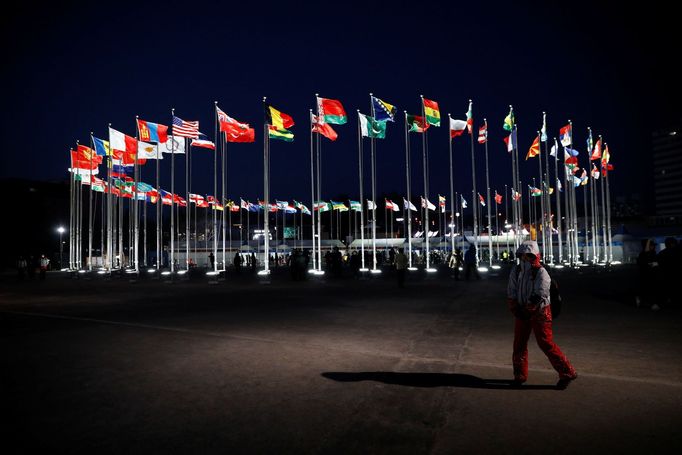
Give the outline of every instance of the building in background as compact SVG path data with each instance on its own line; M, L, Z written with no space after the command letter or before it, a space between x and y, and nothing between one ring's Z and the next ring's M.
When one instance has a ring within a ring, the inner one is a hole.
M657 224L682 224L682 121L675 126L653 132L652 140L653 161L654 169L654 199L656 212Z

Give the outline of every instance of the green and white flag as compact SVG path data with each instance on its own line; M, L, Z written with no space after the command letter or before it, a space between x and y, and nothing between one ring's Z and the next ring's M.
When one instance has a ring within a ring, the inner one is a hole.
M380 122L369 116L359 113L360 124L361 128L362 136L366 137L384 139L386 132L386 122Z

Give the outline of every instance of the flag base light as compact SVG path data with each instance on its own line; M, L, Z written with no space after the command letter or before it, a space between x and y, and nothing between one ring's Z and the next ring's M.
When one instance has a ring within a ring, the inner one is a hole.
M153 268L151 268L146 271L149 273L156 273L157 269Z
M317 270L315 269L309 269L308 272L310 274L316 274Z
M426 272L430 273L434 273L437 272L437 269L433 268L425 268Z
M491 267L492 269L497 270L501 269L501 266L499 265L492 265Z
M369 272L369 269L367 268L360 268L359 271L364 273Z
M613 265L620 265L623 263L620 261L614 261L610 263Z
M418 271L418 268L416 267L408 267L407 270L412 271Z
M104 270L101 270L97 272L98 274L102 275L108 273Z
M181 270L176 273L179 275L183 275L187 273L187 270Z
M205 275L210 276L215 276L219 274L219 272L215 271L210 271L205 273L207 274ZM179 271L178 274L183 274L187 271ZM259 273L260 275L260 272Z
M482 266L484 267L479 267L476 269L480 272L485 273L489 271L488 267L486 267Z
M562 264L557 264L553 267L559 269L563 269L564 267L564 265Z
M82 269L77 271L79 272L78 273L82 274L87 272L87 270Z
M370 272L373 274L381 274L382 272L381 270L377 269L372 269Z
M257 274L261 276L266 276L270 274L270 270L262 270L257 273Z
M171 272L169 271L163 271L161 274L165 276L171 275Z
M319 276L323 276L325 273L325 271L321 270L317 270L316 269L315 274Z

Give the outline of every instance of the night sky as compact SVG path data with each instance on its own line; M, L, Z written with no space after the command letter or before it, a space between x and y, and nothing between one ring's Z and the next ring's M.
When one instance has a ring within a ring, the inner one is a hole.
M202 132L214 137L213 100L230 115L257 128L256 143L229 145L228 197L255 199L262 196L262 97L266 95L273 106L294 117L295 143L271 141L272 199L310 201L308 109L315 106L314 94L341 100L349 116L349 123L335 127L340 137L334 144L323 138L322 189L325 199L346 195L358 198L356 109L369 114L369 91L407 112L420 115L419 93L440 103L443 126L429 130L431 201L437 200L437 193L449 194L447 113L464 120L469 98L473 98L476 127L487 116L490 134L491 186L500 190L511 181L510 160L503 143L502 121L513 103L518 124L520 154L524 156L547 110L550 138L569 120L573 120L575 145L581 152L581 166L586 166L585 141L589 125L609 143L615 170L611 175L614 194L641 193L650 198L651 174L649 140L652 130L678 120L680 88L670 67L675 50L671 15L653 8L624 6L621 1L596 6L572 2L441 2L380 2L351 5L345 2L316 2L304 7L295 3L199 2L174 3L87 2L39 7L22 3L16 13L3 12L1 31L4 45L2 126L5 152L1 154L0 178L15 177L51 181L67 179L68 151L77 139L88 144L90 131L106 139L108 125L134 136L136 117L169 125L171 106L184 120L199 120ZM377 192L405 192L403 121L388 125L388 138L377 144ZM212 151L193 149L193 192L212 194ZM469 137L454 141L456 191L471 191ZM421 195L421 141L413 133L413 197ZM484 187L483 147L476 145L478 188ZM538 173L536 161L520 164L523 182ZM169 189L169 160L164 160L163 188ZM153 164L143 170L144 180L153 183ZM178 177L184 180L183 164L178 163Z

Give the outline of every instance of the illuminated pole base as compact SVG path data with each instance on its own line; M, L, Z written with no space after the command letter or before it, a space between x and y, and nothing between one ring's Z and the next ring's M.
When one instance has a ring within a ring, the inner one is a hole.
M496 264L494 265L493 265L490 267L494 270L498 270L501 269L501 266Z
M482 273L487 273L489 271L488 267L482 266L483 267L478 267L477 270Z
M381 274L382 272L381 270L377 269L374 269L370 270L370 273L375 274Z
M365 273L369 272L369 269L367 268L360 268L359 271Z
M424 270L428 273L433 273L437 272L437 269L433 268L427 268Z
M416 267L408 267L407 270L412 271L418 271L418 268Z

